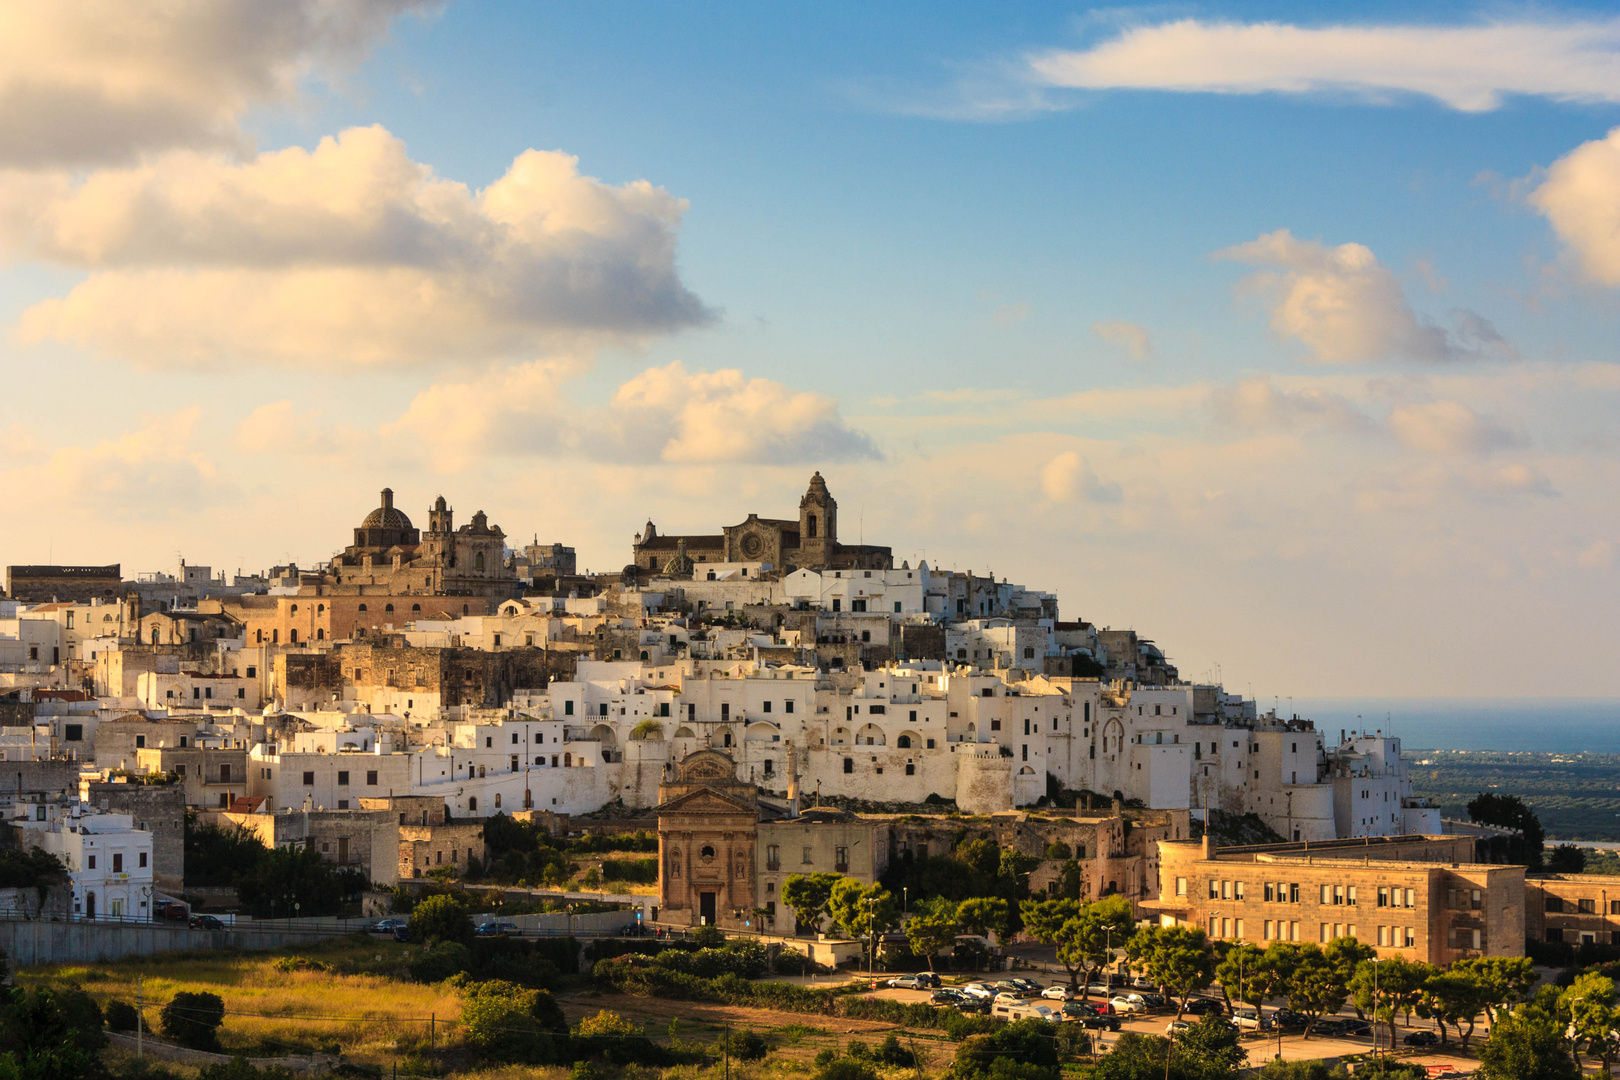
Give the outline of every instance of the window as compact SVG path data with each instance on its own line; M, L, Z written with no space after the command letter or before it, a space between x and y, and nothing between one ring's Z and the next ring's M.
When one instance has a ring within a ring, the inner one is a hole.
M784 712L790 714L795 712L794 706L795 704L793 700L789 699L784 702Z
M778 869L780 864L780 858L779 845L773 845L767 846L767 870L774 870Z
M146 736L143 734L138 734L135 738L135 748L146 748Z
M564 701L564 714L569 716L574 715L574 707L575 703L571 700Z
M72 742L82 741L83 735L83 725L79 724L69 724L64 726L64 740Z
M843 759L843 772L846 774L852 774L853 770L853 759L848 757Z
M805 865L811 865L813 861L812 858L812 848L807 846L802 848L802 863Z
M123 857L122 853L114 853L113 858L113 866L112 868L114 873L123 873Z
M340 786L348 786L349 782L349 772L345 771L339 771L337 775L337 784Z
M847 871L848 867L848 848L843 846L839 846L835 848L835 870L841 873Z
M138 868L146 868L148 865L148 852L140 852L138 856Z
M915 775L915 764L908 762L905 767L905 774L909 776L911 775Z
M378 783L378 772L375 770L368 770L366 774L366 784L369 786L376 786Z
M92 854L87 856L87 869L96 869L96 856Z
M1177 877L1175 895L1178 896L1187 896L1187 879L1184 877Z
M1595 901L1592 899L1580 899L1578 902L1578 911L1582 914L1595 914Z
M303 786L313 786L315 782L315 773L312 771L305 771L303 774Z
M1208 883L1208 899L1220 899L1220 883L1218 879L1210 879Z

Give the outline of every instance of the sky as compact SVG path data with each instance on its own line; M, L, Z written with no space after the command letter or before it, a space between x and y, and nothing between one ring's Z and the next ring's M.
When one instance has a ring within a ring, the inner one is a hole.
M1058 593L1061 615L1153 637L1184 673L1259 697L1619 697L1620 474L1620 20L1608 6L1235 3L1092 8L1050 4L581 4L184 0L0 0L0 348L11 391L0 398L0 559L171 570L180 557L230 572L329 559L387 486L414 518L442 493L463 521L480 508L513 539L574 545L584 569L617 571L646 520L667 532L712 532L749 514L788 517L817 469L840 503L841 539Z

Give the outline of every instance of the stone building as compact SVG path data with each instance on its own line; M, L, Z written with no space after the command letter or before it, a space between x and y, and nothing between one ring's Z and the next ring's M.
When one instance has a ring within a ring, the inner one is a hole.
M1620 943L1620 877L1600 875L1583 875L1541 874L1526 880L1526 936L1534 940L1573 945Z
M173 745L165 747L151 747L134 751L136 767L142 772L173 774L176 778L187 806L226 810L238 799L248 795L248 750L241 748L190 745L183 748Z
M1445 966L1457 960L1482 956L1523 956L1527 893L1523 867L1473 863L1473 837L1449 836L1371 837L1311 844L1285 844L1216 849L1206 835L1204 841L1159 842L1161 893L1141 906L1158 914L1162 924L1200 926L1214 939L1243 940L1264 948L1274 941L1325 943L1340 937L1353 937L1387 955Z
M838 542L838 507L819 472L815 472L801 501L798 519L767 519L751 513L742 523L724 528L718 535L661 535L649 519L644 531L635 537L631 565L644 574L662 572L680 553L694 563L768 564L779 572L790 568L887 570L893 566L891 548L872 545L848 545Z
M6 570L6 595L11 599L27 603L44 603L55 601L87 603L94 599L116 599L122 592L121 564L113 564L105 566L32 565L9 565Z
M422 878L435 868L449 865L464 873L468 863L482 864L485 856L482 820L463 821L450 819L447 808L442 798L425 796L394 796L360 799L362 809L379 813L388 819L397 832L397 874L399 879Z
M480 596L502 599L516 594L520 586L514 570L506 564L504 533L498 526L491 526L484 511L475 512L470 523L455 527L453 511L441 495L429 510L427 532L419 531L403 511L394 506L392 489L381 491L381 504L367 515L355 530L353 542L329 562L332 587L373 588L397 594L453 595Z
M182 889L185 869L184 847L185 797L180 785L92 781L81 784L81 796L100 811L129 815L136 829L151 833L153 870L156 887L162 891L177 892Z
M703 749L687 755L659 790L658 823L660 869L659 920L686 925L715 925L730 929L741 929L760 905L757 893L756 864L759 823L759 808L754 785L737 779L735 760L721 750Z

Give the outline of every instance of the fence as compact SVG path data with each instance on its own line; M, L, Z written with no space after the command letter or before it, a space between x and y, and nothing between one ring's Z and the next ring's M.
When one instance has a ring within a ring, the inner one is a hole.
M251 925L220 930L193 929L183 925L154 922L80 921L62 922L0 918L0 947L15 966L55 963L111 961L127 956L202 949L259 949L310 944L330 939L342 932L319 928L268 928Z

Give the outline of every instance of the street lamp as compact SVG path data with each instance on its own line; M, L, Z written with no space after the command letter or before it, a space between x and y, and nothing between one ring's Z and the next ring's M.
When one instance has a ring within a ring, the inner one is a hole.
M903 894L903 914L909 914L909 887L903 886L902 890Z
M873 896L867 898L869 921L869 976L873 974L875 969L875 910L873 906L877 897Z

